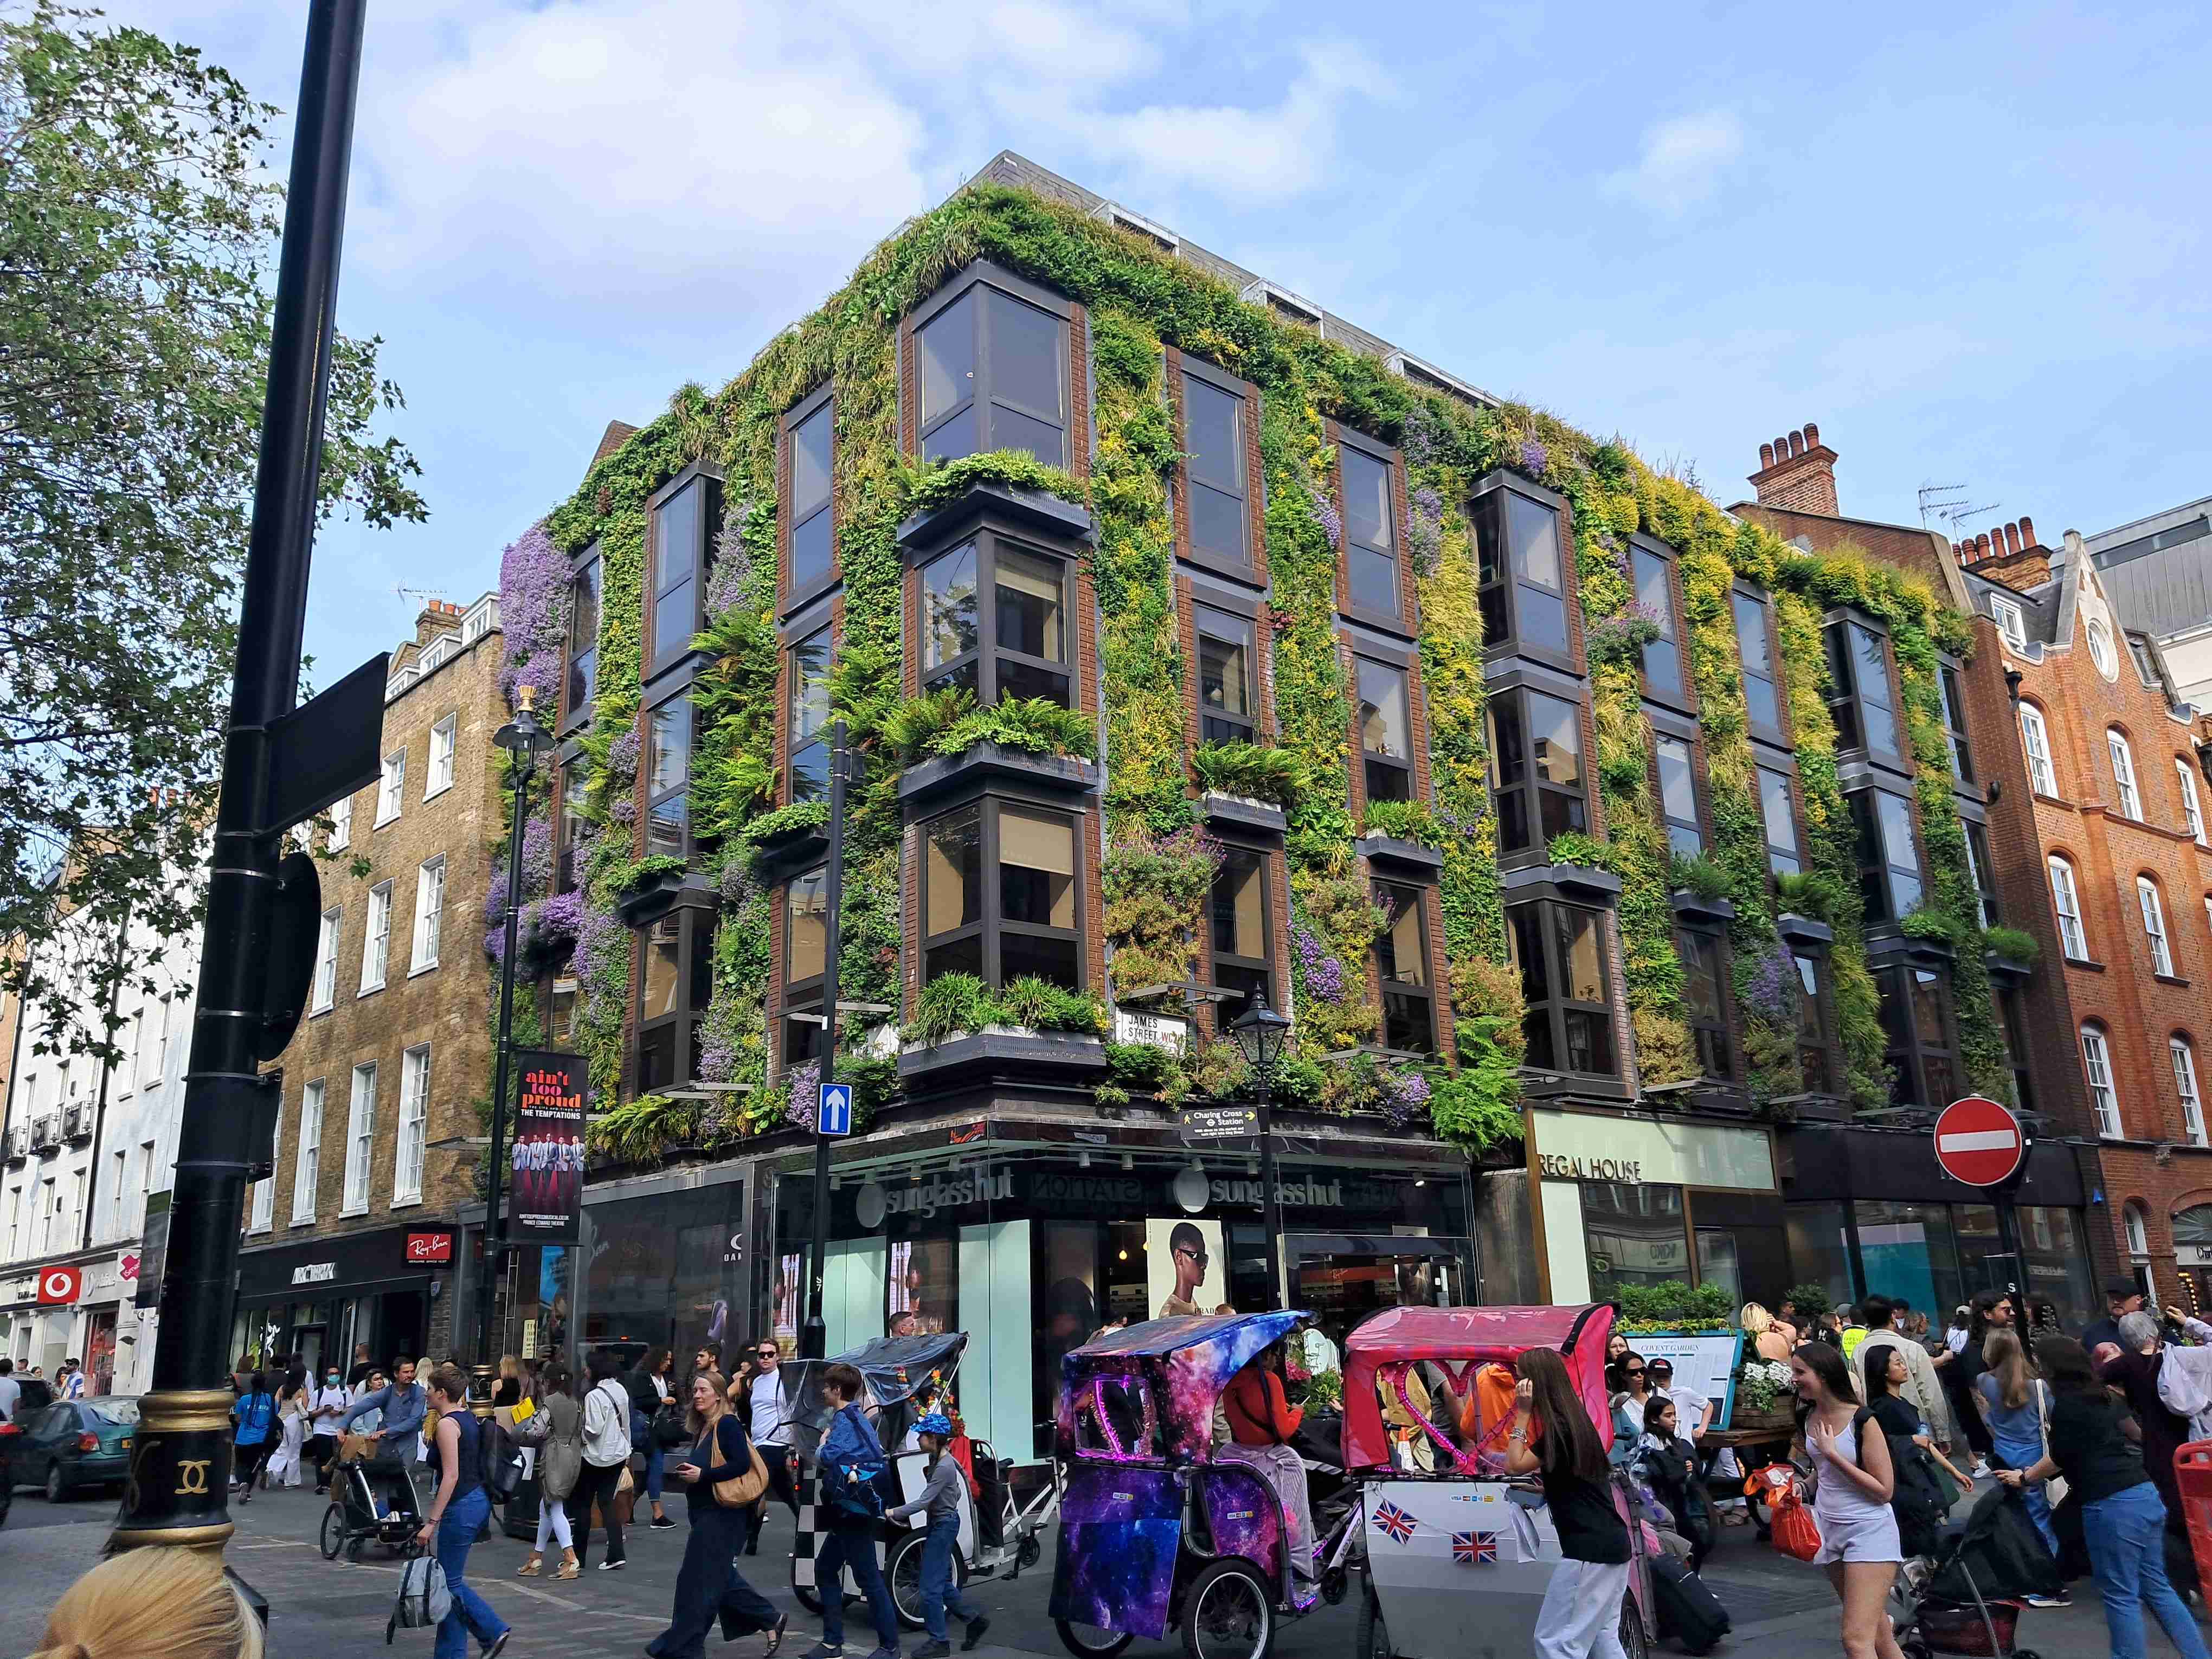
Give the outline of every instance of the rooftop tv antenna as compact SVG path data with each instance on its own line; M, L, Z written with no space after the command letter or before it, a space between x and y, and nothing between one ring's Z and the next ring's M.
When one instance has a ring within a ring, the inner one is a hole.
M399 585L395 586L394 592L404 600L413 600L419 608L425 602L434 599L443 599L447 590L417 588Z
M1930 528L1930 518L1942 520L1947 524L1952 538L1956 539L1967 521L1998 511L1998 502L1978 506L1968 505L1968 487L1963 483L1951 484L1928 483L1920 487L1917 495L1923 528Z

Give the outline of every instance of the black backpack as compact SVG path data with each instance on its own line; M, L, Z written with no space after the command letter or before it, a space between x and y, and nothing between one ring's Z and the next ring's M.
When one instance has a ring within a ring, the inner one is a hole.
M1891 1434L1870 1408L1862 1407L1852 1421L1861 1469L1865 1470L1865 1430L1869 1423L1885 1434L1893 1465L1893 1490L1891 1505L1898 1523L1902 1548L1908 1557L1935 1553L1939 1546L1942 1528L1948 1514L1936 1469L1929 1455L1910 1437Z

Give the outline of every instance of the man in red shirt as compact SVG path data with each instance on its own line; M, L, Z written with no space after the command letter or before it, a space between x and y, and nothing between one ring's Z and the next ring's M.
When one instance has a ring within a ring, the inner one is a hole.
M1262 1476L1279 1496L1286 1519L1286 1544L1292 1571L1304 1580L1316 1577L1313 1532L1304 1466L1290 1442L1302 1422L1303 1410L1289 1404L1282 1379L1283 1354L1279 1342L1266 1349L1233 1376L1224 1394L1224 1406L1231 1432L1231 1443L1218 1449L1219 1460L1245 1463Z

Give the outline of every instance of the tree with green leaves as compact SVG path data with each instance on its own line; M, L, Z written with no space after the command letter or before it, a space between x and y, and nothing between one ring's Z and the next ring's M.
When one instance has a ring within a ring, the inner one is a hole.
M129 913L162 937L194 932L191 891L173 878L201 864L219 770L269 349L283 192L267 172L265 125L274 112L196 50L45 0L0 21L0 981L73 1033L70 1046L110 1054L106 1032L70 1019L67 1009L106 1006L119 961L101 984L46 969L39 949L66 915ZM337 340L324 438L321 509L355 512L376 527L425 517L414 459L396 438L371 435L378 412L403 405L397 386L377 374L378 338Z

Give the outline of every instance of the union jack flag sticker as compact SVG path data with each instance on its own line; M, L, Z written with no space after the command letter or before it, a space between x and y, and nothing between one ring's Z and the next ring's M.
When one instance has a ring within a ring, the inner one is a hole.
M1377 1508L1374 1515L1375 1525L1401 1544L1409 1540L1417 1528L1417 1522L1412 1515L1394 1504L1386 1502Z
M1452 1534L1452 1551L1455 1562L1464 1565L1496 1562L1499 1558L1496 1534L1488 1532Z

